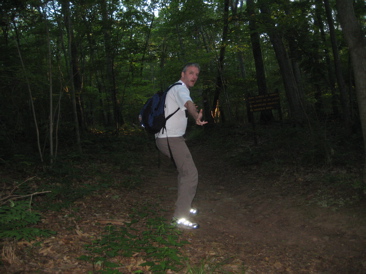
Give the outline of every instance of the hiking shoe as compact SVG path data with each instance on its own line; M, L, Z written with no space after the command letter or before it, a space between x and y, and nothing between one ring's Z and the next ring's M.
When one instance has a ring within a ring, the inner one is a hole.
M199 214L198 213L198 209L194 208L191 208L190 210L190 214L195 215Z
M184 218L180 218L180 219L173 218L173 220L172 224L180 228L187 229L195 229L199 228L199 225L197 223L193 223L188 220Z

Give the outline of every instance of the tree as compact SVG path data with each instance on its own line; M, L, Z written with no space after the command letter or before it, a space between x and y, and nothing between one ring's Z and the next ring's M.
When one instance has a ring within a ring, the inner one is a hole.
M324 113L324 106L323 104L321 87L323 84L322 77L323 79L323 73L321 69L322 59L321 61L321 56L324 56L325 61L327 69L328 81L328 85L331 91L332 96L331 99L333 114L337 116L339 115L338 106L338 97L336 91L336 83L333 66L331 64L331 60L329 50L326 46L326 33L325 33L323 20L321 14L322 8L323 6L321 2L315 2L315 15L314 19L315 31L316 35L315 39L322 41L322 48L324 49L324 53L320 54L320 43L313 43L313 47L317 49L315 56L315 63L313 66L315 70L315 77L316 89L315 100L316 98L315 108L318 114L323 115Z
M37 146L40 157L41 162L43 162L43 156L41 148L40 139L39 123L37 117L34 103L33 94L30 82L27 75L26 67L24 63L22 52L21 52L17 26L15 21L13 21L14 28L16 33L16 43L19 57L25 77L29 95L29 99L31 108L31 111L34 123L37 139Z
M255 65L256 73L256 77L258 89L258 94L260 95L267 94L268 92L264 65L259 33L257 29L257 21L258 16L255 12L254 0L247 0L247 11L249 22L250 37ZM273 115L271 110L265 110L261 112L261 122L267 122L273 120Z
M225 115L222 108L221 108L219 99L222 92L225 88L224 79L224 65L225 53L227 45L228 34L229 30L229 0L225 0L224 2L223 19L223 23L222 38L220 47L218 60L217 64L218 70L217 69L216 87L213 102L211 109L212 114L219 111L221 116L222 122L225 122Z
M63 0L61 1L64 18L65 27L67 31L67 37L68 41L67 54L65 52L65 57L67 56L69 69L68 69L70 81L70 86L72 101L72 107L74 118L74 123L76 139L76 142L79 153L83 152L82 151L80 131L80 122L78 113L77 108L77 97L76 92L80 93L82 84L81 80L78 59L77 46L74 37L74 33L71 15L70 8L70 4L69 0Z
M283 38L283 34L279 31L278 25L272 18L271 14L271 10L266 0L260 0L259 5L261 12L263 16L263 20L265 24L266 30L274 49L280 70L289 106L290 114L293 120L297 123L302 124L305 120L306 115L305 110L303 94L302 94L300 89L299 89L293 65L288 52L285 46Z
M362 28L356 17L352 1L346 0L336 0L338 14L343 31L344 36L348 45L351 57L355 83L356 92L358 101L359 112L364 142L364 156L365 164L364 162L363 183L366 187L366 65L366 42L365 33Z
M124 123L122 117L118 98L117 97L116 78L114 66L114 62L116 49L113 45L112 40L112 26L113 22L112 20L113 16L110 15L108 11L114 10L108 7L108 1L102 0L100 3L102 18L102 27L104 40L105 56L105 65L106 69L105 78L107 94L110 94L112 104L113 112L113 119L115 126L116 131L118 135L120 126Z
M329 3L329 0L323 0L326 12L330 35L333 53L335 72L337 80L340 96L343 113L342 115L346 129L349 133L350 127L351 115L349 97L346 85L343 77L341 64L340 57L338 49L338 44L336 39L332 13Z

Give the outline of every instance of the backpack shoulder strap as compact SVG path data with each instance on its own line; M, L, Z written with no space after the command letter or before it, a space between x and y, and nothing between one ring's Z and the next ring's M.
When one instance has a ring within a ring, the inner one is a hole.
M182 83L178 82L177 82L173 84L168 87L166 91L167 92L173 87L177 85L182 85ZM173 116L180 108L178 107L175 111L166 117L166 121L167 120Z
M169 142L169 138L165 138L167 139L167 143L169 151L170 157L172 161L174 166L176 167L176 164L173 156L172 153ZM180 108L178 107L175 111L166 117L166 121L170 118L176 113L177 113ZM174 86L178 85L182 85L182 83L178 82L175 83L169 86L167 90L165 91L167 92ZM165 125L163 130L166 130L166 126Z
M177 85L182 85L182 83L178 82L172 84L164 91L167 92L173 87Z

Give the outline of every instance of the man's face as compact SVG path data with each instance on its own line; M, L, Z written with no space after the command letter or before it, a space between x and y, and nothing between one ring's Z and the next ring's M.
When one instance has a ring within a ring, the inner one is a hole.
M193 87L195 84L198 78L199 73L199 69L198 68L194 66L191 66L186 68L186 71L181 73L181 81L189 88Z

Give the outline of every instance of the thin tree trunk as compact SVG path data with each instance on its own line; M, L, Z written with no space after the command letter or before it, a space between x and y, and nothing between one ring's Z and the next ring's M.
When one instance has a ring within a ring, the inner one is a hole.
M249 20L250 39L251 41L253 55L255 64L258 93L259 95L268 94L264 65L262 53L261 49L260 38L259 34L257 30L256 18L254 2L253 0L247 0L247 12ZM260 120L265 123L266 123L274 119L273 114L271 110L265 110L261 112Z
M212 106L211 111L213 113L219 109L221 114L221 120L224 124L225 120L225 116L223 112L222 106L220 106L219 101L220 95L224 88L224 78L223 74L224 70L224 61L227 41L228 31L229 9L229 0L225 0L224 5L224 9L223 22L224 22L222 38L218 62L218 68L216 82L216 87Z
M207 42L207 40L210 40L207 37L207 35L203 26L201 26L203 25L199 26L199 32L202 38L202 43L207 53L211 52L210 47Z
M255 65L258 90L258 94L262 95L263 94L268 94L267 89L265 73L262 53L261 49L259 33L257 32L255 8L254 7L254 0L247 0L247 12L249 20L250 39L251 41L252 49Z
M51 118L53 119L53 123L55 123L54 128L55 133L54 136L54 152L53 156L55 160L57 158L59 141L58 134L59 130L59 126L61 114L61 100L63 92L64 74L63 76L62 70L60 65L61 63L60 51L61 53L62 49L65 54L64 45L64 37L62 29L61 17L55 14L56 19L59 29L59 34L60 38L57 44L58 44L59 48L56 52L56 58L58 66L60 85L60 89L59 93L58 102L54 111L54 116ZM53 9L56 10L56 6L53 6ZM55 5L54 1L52 4Z
M176 28L176 33L178 34L178 38L180 47L180 52L178 52L178 56L185 64L187 61L186 55L185 53L185 49L182 37L180 34L179 26L177 23Z
M117 96L117 90L115 80L114 59L113 48L111 40L111 25L107 8L107 2L103 0L101 2L101 8L103 24L103 30L106 61L106 87L107 91L110 95L112 101L113 111L113 118L117 135L119 132L119 127L124 123L121 116L120 105Z
M338 102L339 102L335 87L336 80L335 80L333 67L331 64L331 60L328 48L324 46L324 56L328 74L328 84L330 88L332 96L331 102L332 106L333 114L337 116L338 116L339 112L338 107ZM322 10L322 6L321 2L316 2L315 15L315 20L314 24L319 27L320 33L320 39L325 46L326 42L326 35L325 33L323 21L321 17L320 12ZM321 75L321 73L318 74Z
M304 97L303 83L301 70L299 64L296 60L300 59L296 43L292 35L287 35L286 38L288 45L289 58L295 79L298 92L299 99L305 109L304 111L306 114L306 109ZM284 6L286 15L291 16L292 16L292 11L290 8L290 4L289 0L287 0Z
M243 5L243 1L241 0L233 0L231 3L231 8L233 16L234 26L240 28L240 24L241 24L238 12L238 8L242 9ZM244 62L243 51L239 49L238 48L237 54L237 58L239 66L239 77L242 77L240 78L245 79L246 75L245 66Z
M59 141L58 136L59 124L61 115L61 102L62 94L62 90L61 88L59 95L57 107L56 107L54 120L56 121L55 128L55 142L54 157L56 160L58 152L58 147Z
M54 133L53 128L54 130L53 109L53 92L52 63L52 56L50 39L48 25L46 28L47 37L48 49L49 69L49 98L49 132L50 152L50 163L53 164L54 158L54 136L53 138Z
M41 7L37 7L40 14L42 14L42 20L44 20L45 27L46 37L48 52L48 59L49 89L49 144L50 164L52 165L54 161L54 131L53 100L53 73L52 58L51 41L50 37L49 30L46 13L45 11L42 11Z
M37 145L40 158L40 159L43 164L43 156L40 141L40 136L39 132L38 123L35 110L33 99L32 91L27 74L24 62L22 56L20 48L19 36L17 27L15 22L13 20L13 23L16 35L16 45L19 57L26 81L28 89L29 96L32 113L33 118L35 126L36 133L37 139Z
M142 77L143 73L144 64L145 60L145 56L147 52L149 44L151 34L155 17L154 13L153 15L152 13L152 19L149 28L145 43L143 53L141 60L140 77Z
M346 85L343 77L340 58L337 43L334 27L332 12L328 0L323 0L328 22L329 28L332 47L334 60L335 71L338 84L341 102L343 113L343 118L345 126L347 132L349 132L351 128L351 124L350 105L348 93Z
M202 97L204 114L203 120L208 121L208 125L210 126L214 125L214 120L211 109L211 105L209 100L209 96L211 92L210 88L205 88L202 93ZM208 43L207 41L209 40L208 36L203 26L199 26L199 31L200 35L202 38L202 43L207 53L211 52L211 48Z
M70 13L69 2L68 0L64 0L63 2L62 0L62 9L63 7L65 25L67 30L68 36L68 49L67 53L69 63L68 64L70 81L70 85L72 102L72 107L74 118L74 122L77 146L79 153L82 153L80 131L78 115L76 103L76 98L74 80L73 74L74 70L72 52L73 37L72 32L73 31L71 22Z

